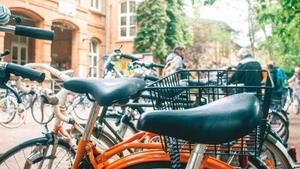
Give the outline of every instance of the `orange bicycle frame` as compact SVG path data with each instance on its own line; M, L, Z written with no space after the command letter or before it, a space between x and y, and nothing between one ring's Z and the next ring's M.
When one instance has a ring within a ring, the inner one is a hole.
M93 168L100 169L106 169L125 168L134 164L144 163L149 162L166 161L170 161L170 155L164 151L161 143L145 143L140 141L151 138L158 135L151 133L142 131L134 135L128 139L114 146L103 152L95 147L91 142L82 140L79 141L78 148L76 154L76 158L74 163L71 169L77 169L82 158L87 154L90 162ZM217 168L224 169L232 169L235 168L219 160L214 158L205 154L200 168L213 169ZM131 149L142 150L136 152L132 154L127 155L116 160L112 162L109 161L110 158L118 154L122 153L125 149ZM190 155L189 153L180 153L180 159L182 163L187 163Z

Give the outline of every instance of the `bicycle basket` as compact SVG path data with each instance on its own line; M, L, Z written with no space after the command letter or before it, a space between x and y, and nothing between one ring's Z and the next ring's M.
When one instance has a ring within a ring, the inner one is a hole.
M217 69L213 70L188 70L188 73L197 76L197 79L180 79L180 75L183 71L178 71L151 84L147 88L152 99L152 105L155 110L171 110L186 109L204 105L229 95L245 92L250 92L256 95L261 102L263 115L263 119L260 125L257 126L252 132L240 139L218 145L211 145L207 146L206 153L217 156L218 155L245 155L258 156L262 145L266 128L266 120L270 104L273 86L268 75L268 71L263 70L261 71L243 70L239 72L235 70L223 70ZM241 84L228 85L227 83L232 74L243 73L245 77L255 74L262 74L264 78L260 84L256 85L239 85ZM187 141L181 140L173 141L171 142L179 144L171 147L177 147L179 152L189 152L194 145ZM162 135L164 149L174 151L174 148L169 147L170 143L165 140L174 140Z

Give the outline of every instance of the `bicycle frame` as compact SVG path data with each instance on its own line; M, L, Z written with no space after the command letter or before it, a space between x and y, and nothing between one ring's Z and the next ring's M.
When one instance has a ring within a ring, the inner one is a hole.
M122 142L112 147L105 151L99 150L93 143L89 141L92 133L92 129L97 120L97 109L101 109L95 102L93 107L96 111L91 111L86 129L82 137L79 142L75 158L72 169L77 169L81 162L84 157L87 156L92 167L100 169L103 168L125 168L130 165L154 161L164 161L169 162L170 158L169 154L164 151L162 147L161 143L152 143L150 140L155 137L159 137L155 134L151 133L142 131L129 138ZM235 168L228 164L212 157L208 155L204 154L206 145L196 144L191 156L189 153L180 153L180 159L182 163L188 163L190 159L190 165L188 165L188 168L195 168L194 164L196 165L201 163L201 166L208 168ZM118 154L122 153L125 149L135 149L137 152L130 154L112 162L110 162L110 159ZM143 141L144 139L149 140L144 142ZM140 149L141 151L137 151Z
M93 168L99 168L97 169L106 168L106 169L123 168L128 167L129 165L154 161L170 161L170 155L164 151L163 151L161 143L142 143L141 141L146 138L152 138L158 135L142 131L136 134L130 138L118 144L103 152L99 151L95 146L84 137L80 140L76 154L76 158L72 167L74 169L78 168L79 164L85 155L88 155L89 161L92 164ZM221 161L211 157L207 155L204 155L201 164L207 168L235 168ZM110 158L120 153L129 148L132 149L140 149L144 151L137 152L121 158L110 163ZM190 155L187 153L180 154L180 159L182 163L188 163ZM199 158L192 158L191 164L198 159ZM200 149L197 153L201 152L205 149ZM90 131L89 130L85 136L89 135Z

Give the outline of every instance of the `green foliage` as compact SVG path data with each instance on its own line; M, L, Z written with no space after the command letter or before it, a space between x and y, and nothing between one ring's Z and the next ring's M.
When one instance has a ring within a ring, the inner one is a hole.
M270 47L272 52L271 54L279 66L283 68L287 75L292 73L295 66L300 66L299 62L294 62L300 60L300 54L299 56L300 48L300 1L296 0L278 0L277 3L271 3L265 0L260 0L261 8L258 12L258 21L262 24L270 24L272 28L272 34L266 39L270 42L264 45L269 45L269 49Z
M192 0L190 1L194 4L198 2L199 4L199 2L204 4L205 5L211 5L217 0Z
M157 58L163 59L166 54L167 56L167 46L165 42L165 35L167 24L170 20L166 13L166 2L163 0L157 0L155 1L147 0L140 3L137 9L136 21L139 27L138 33L134 41L136 52L141 53L152 53Z
M136 38L134 39L134 43L136 50L135 52L144 53L142 52L147 52L153 53L153 56L158 59L164 60L171 49L177 45L187 46L192 44L193 40L193 33L190 25L189 25L187 17L182 8L183 6L183 0L145 0L139 4L137 10L136 15L136 19L139 29Z

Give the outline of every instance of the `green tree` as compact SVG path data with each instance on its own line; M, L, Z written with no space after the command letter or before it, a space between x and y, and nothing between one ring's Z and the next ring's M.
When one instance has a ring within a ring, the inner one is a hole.
M167 7L166 12L169 18L170 18L170 22L168 22L166 32L165 34L166 38L166 42L170 50L174 48L177 45L187 46L192 45L193 39L193 35L192 28L189 23L189 19L183 11L183 7L184 5L182 1L183 0L167 0Z
M134 40L134 44L137 52L141 53L146 52L153 53L153 56L157 59L164 60L171 49L177 45L181 45L186 46L191 45L193 41L193 35L192 28L189 23L186 15L183 11L183 0L145 0L139 4L137 9L136 16L136 21L139 28L136 38Z
M263 43L270 48L270 54L281 68L285 71L289 78L295 66L299 66L299 62L294 62L300 60L300 54L299 56L300 48L300 1L294 0L279 0L275 2L268 0L260 0L261 9L258 12L258 18L259 22L263 25L270 25L272 31L271 35L266 38L267 42Z
M167 3L163 0L154 0L156 1L149 0L145 0L139 4L137 10L136 19L139 29L137 35L134 40L134 43L137 53L153 53L153 56L158 59L163 59L167 54L167 45L165 41L165 34L168 22L170 21L166 13Z

